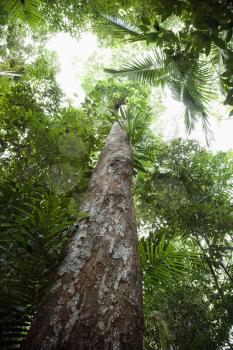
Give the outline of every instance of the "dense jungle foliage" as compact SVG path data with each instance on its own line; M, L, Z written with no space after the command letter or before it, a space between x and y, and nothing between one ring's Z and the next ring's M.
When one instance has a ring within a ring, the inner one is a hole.
M138 223L139 249L144 286L145 333L144 350L209 350L232 349L233 303L232 289L233 285L233 238L232 189L233 151L213 153L196 142L177 139L165 144L152 127L162 108L159 96L155 97L154 88L169 88L174 99L185 104L184 121L188 132L194 129L196 121L201 120L208 141L208 105L215 99L227 106L231 117L233 102L233 3L227 0L147 0L102 1L46 0L0 0L0 11L0 219L0 349L18 349L27 332L53 272L63 256L66 244L80 222L87 214L79 210L90 178L113 122L118 121L128 134L133 156L134 174L134 197ZM94 79L92 71L86 79L86 99L79 108L66 99L55 78L59 68L55 54L44 48L49 36L62 31L77 37L86 29L96 33L101 44L117 49L121 58L125 45L132 45L133 53L124 53L122 60L114 58L111 65L105 69L104 79Z

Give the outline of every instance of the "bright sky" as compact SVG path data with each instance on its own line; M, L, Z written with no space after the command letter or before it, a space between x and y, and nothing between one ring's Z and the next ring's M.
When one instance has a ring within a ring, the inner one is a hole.
M60 65L60 72L57 76L57 80L66 96L71 99L72 99L75 105L79 105L85 99L85 94L81 87L80 77L84 70L84 65L87 60L93 52L97 50L97 40L96 36L90 33L84 33L80 40L75 39L71 37L68 33L59 33L50 39L46 45L48 49L53 50L57 53L59 65Z
M60 72L57 76L57 80L66 96L73 101L74 105L79 106L84 100L85 94L81 86L81 77L84 73L84 66L90 56L95 52L103 52L103 48L99 48L97 38L94 34L84 32L79 40L73 38L67 33L59 33L51 38L48 42L46 46L57 53L58 60L60 67ZM186 135L182 118L183 110L183 104L174 101L168 94L164 99L166 110L159 122L159 128L162 133L165 140L169 140L175 137L190 138L195 138L203 145L205 144L203 131L202 130L201 125L197 125L196 130L189 136ZM217 112L221 117L220 121L215 118L210 118L210 126L213 132L213 139L210 147L213 151L233 149L233 139L232 135L233 127L233 118L229 119L226 113L225 107L217 105L215 109L221 109ZM155 128L158 129L158 123Z

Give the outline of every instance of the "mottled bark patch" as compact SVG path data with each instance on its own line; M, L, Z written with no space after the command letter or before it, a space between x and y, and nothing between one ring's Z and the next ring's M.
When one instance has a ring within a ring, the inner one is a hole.
M89 211L90 217L82 221L77 232L70 243L65 257L58 269L52 286L43 302L37 317L32 326L29 334L22 346L23 350L123 350L142 350L143 324L142 287L137 248L136 226L131 187L132 183L132 158L126 135L115 122L107 139L106 144L90 182L82 210Z

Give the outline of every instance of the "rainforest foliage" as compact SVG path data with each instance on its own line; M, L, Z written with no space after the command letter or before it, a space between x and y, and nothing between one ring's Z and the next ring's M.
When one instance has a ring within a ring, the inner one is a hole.
M145 350L215 350L232 349L233 304L232 289L233 285L232 236L233 227L232 194L233 155L231 151L212 153L195 142L177 139L165 144L151 128L162 107L151 88L155 86L168 86L175 99L185 104L185 125L190 132L199 118L203 120L204 132L208 133L208 104L215 98L232 108L233 102L233 57L232 44L233 6L229 0L193 1L164 0L158 1L80 1L0 0L0 7L0 73L0 248L0 349L17 349L26 334L54 270L63 256L66 244L85 215L79 208L98 157L113 122L118 121L128 134L133 156L134 174L134 197L137 216L140 258L144 281ZM55 78L59 68L55 55L44 48L48 36L59 31L69 31L75 36L88 28L97 33L101 42L122 51L126 41L137 45L138 58L134 58L134 53L125 54L121 64L115 58L102 79L94 79L91 72L85 77L86 98L80 107L75 107L65 97Z

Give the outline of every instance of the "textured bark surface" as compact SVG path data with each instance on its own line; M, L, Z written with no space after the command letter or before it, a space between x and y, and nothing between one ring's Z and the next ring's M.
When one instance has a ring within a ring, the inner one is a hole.
M77 232L70 243L65 257L56 273L55 280L46 297L26 339L22 345L21 349L26 350L66 350L142 350L143 325L142 285L137 248L137 242L135 218L131 188L132 184L132 162L130 150L126 135L115 122L107 139L106 144L90 182L85 201L82 210L89 211L90 217L82 221Z

